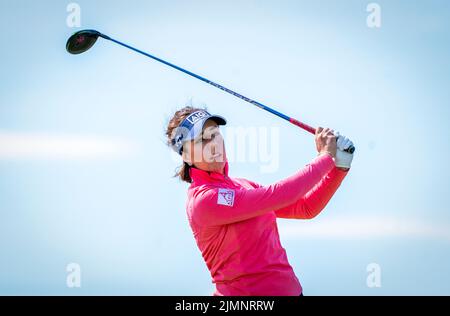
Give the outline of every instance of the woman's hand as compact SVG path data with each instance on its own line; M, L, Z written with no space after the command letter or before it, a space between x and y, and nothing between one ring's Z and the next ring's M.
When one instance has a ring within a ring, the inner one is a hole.
M342 170L346 171L350 169L352 160L353 158L353 153L351 153L347 151L349 148L354 146L353 142L349 139L343 135L341 135L338 131L334 132L334 133L337 138L337 150L335 162L337 167Z
M333 158L336 158L337 144L336 137L333 133L333 130L326 128L318 127L316 130L315 139L317 151L318 151L319 155L326 152L330 153Z

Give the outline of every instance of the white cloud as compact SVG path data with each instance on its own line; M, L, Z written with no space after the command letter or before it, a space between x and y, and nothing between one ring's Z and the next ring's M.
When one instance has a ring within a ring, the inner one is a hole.
M426 238L436 239L450 242L450 225L446 225L441 223L432 223L417 219L388 217L389 216L356 216L354 217L348 217L329 219L317 218L313 220L302 221L282 220L278 221L280 229L280 236L284 239L311 238L316 239L337 239L335 238L346 239L354 238L361 239L369 239L391 237L403 237Z
M0 160L48 160L85 160L111 158L128 156L136 153L137 147L135 143L122 139L115 139L86 135L73 135L27 132L18 132L0 131Z

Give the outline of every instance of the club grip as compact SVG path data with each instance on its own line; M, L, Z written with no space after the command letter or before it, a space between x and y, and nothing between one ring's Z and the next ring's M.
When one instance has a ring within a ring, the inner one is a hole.
M346 151L352 154L354 153L355 149L355 147L354 146L350 146Z

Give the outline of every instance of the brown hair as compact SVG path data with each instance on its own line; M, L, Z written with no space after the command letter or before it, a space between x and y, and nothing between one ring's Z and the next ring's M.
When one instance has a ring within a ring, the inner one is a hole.
M169 121L165 134L167 138L167 145L171 146L171 139L174 131L184 119L192 113L196 111L202 110L206 110L206 108L198 108L191 106L186 106L181 109L175 112L171 119ZM179 177L180 180L190 183L192 183L192 180L190 176L190 170L191 166L183 160L183 164L177 168L174 177Z

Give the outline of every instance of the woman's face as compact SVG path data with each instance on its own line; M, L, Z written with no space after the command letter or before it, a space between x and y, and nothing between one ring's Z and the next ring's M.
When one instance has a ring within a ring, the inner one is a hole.
M182 157L184 161L197 168L202 170L223 173L223 169L226 163L226 154L223 137L221 135L218 124L212 120L207 120L204 125L202 134L198 138L184 144Z

